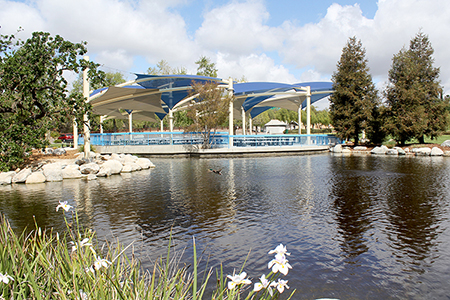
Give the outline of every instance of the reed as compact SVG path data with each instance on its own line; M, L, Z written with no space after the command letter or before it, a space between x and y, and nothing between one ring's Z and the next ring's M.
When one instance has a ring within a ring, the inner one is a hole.
M16 234L5 217L0 214L0 299L109 299L192 299L197 300L205 298L205 291L212 274L212 269L199 272L195 238L193 242L194 253L193 272L189 272L190 266L180 262L182 256L171 253L172 246L169 244L166 256L158 259L151 270L144 270L135 257L132 244L125 246L118 241L112 243L106 242L100 247L96 241L95 232L79 225L77 212L68 212L72 207L66 203L60 203L56 209L63 208L66 230L60 234L52 229L44 230L35 223L35 229L28 233ZM282 292L275 281L280 272L273 267L268 276L269 281L257 283L252 291L250 281L243 270L245 263L238 274L224 276L222 266L216 271L217 285L211 295L211 299L277 299ZM269 265L280 266L274 259ZM284 252L281 258L285 259Z

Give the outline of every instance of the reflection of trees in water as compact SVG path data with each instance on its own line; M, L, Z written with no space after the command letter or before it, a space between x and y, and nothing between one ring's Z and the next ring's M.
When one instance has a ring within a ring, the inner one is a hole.
M413 157L394 157L335 156L330 167L334 175L332 182L330 197L333 197L339 231L343 238L341 246L347 257L352 258L366 252L368 248L365 235L368 230L379 224L389 240L388 245L399 262L406 266L408 270L413 269L417 271L423 270L423 261L432 259L433 248L437 246L437 237L439 233L439 225L443 211L440 200L445 197L445 189L442 180L448 174L443 174L449 167L440 159ZM384 210L384 215L380 214L380 210ZM384 218L388 224L384 225Z
M342 236L341 248L351 263L360 255L368 251L367 239L364 235L372 226L372 201L371 192L373 183L368 172L365 172L365 168L371 168L371 166L364 166L365 161L361 161L368 158L362 157L348 157L343 156L339 157L335 157L331 162L330 168L334 176L332 180L331 192L330 196L333 200L333 203L336 210L336 216L339 232Z
M200 160L194 165L189 160L179 159L171 161L166 161L162 166L158 166L158 173L151 176L148 193L144 201L151 201L151 205L145 204L146 210L141 210L137 212L139 219L137 223L142 229L142 234L152 240L156 238L163 232L164 236L168 237L169 229L173 227L173 234L184 233L189 230L192 235L213 231L220 232L224 228L235 211L233 207L234 203L230 199L228 184L228 170L224 171L222 176L207 171L211 168L220 168L228 166L212 165L210 160ZM219 160L219 164L224 162Z
M393 253L401 263L407 267L417 271L423 271L422 265L425 259L432 258L433 248L437 246L437 237L439 233L439 226L443 209L439 201L444 197L444 189L442 189L441 182L445 175L441 173L445 170L444 165L440 159L430 158L415 158L408 159L399 159L393 166L393 171L404 172L406 175L390 182L384 187L387 210L386 215L390 225L386 232L393 248Z
M59 201L69 201L70 204L73 204L72 197L67 193L63 186L62 182L48 182L50 183L30 184L17 184L5 186L1 186L0 191L0 201L1 213L5 214L12 227L18 232L22 232L26 227L27 231L36 229L35 223L42 228L53 228L61 233L66 228L61 210L57 213L55 209ZM68 218L71 215L67 214Z

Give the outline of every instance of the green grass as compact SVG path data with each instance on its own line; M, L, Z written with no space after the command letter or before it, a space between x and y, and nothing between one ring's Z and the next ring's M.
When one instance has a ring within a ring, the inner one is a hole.
M0 214L0 299L159 299L203 299L206 287L213 273L211 269L199 273L197 266L196 244L194 239L194 252L193 273L189 273L190 265L180 262L181 255L171 253L172 248L170 244L166 256L158 259L151 270L142 269L132 250L132 245L124 246L118 241L106 243L100 247L96 242L95 232L84 229L79 225L77 213L63 212L67 231L59 233L52 229L44 230L36 224L36 229L29 233L25 231L18 236L12 229L5 217ZM250 284L238 283L231 290L227 284L229 276L225 277L222 268L217 273L217 285L210 298L219 300L232 299L278 299L280 293L275 286L258 291L253 291ZM281 275L270 272L267 278L273 283ZM269 290L273 291L273 296L269 294ZM131 251L131 256L125 255ZM289 298L295 293L294 289ZM241 272L245 265L244 261Z

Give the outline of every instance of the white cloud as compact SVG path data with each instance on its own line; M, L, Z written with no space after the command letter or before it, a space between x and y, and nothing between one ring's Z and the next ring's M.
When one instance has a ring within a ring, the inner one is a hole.
M126 50L122 49L118 49L114 51L105 50L99 53L95 58L96 62L106 66L114 66L115 69L122 70L129 70L133 65L133 57Z
M243 75L249 81L267 81L280 82L293 83L297 81L293 75L289 73L289 70L283 66L279 65L275 65L274 60L264 54L259 55L253 54L246 56L241 56L233 59L231 55L222 53L218 53L217 58L217 67L219 71L218 75L226 78L230 76L239 80Z
M8 1L3 1L1 6L3 14L10 16L13 26L29 27L20 9L12 9L18 4L32 12L38 12L42 20L41 24L29 25L32 30L45 30L55 34L60 34L65 38L74 42L84 40L89 42L88 47L90 52L94 53L124 51L131 57L137 55L145 56L149 62L154 63L162 59L178 64L194 57L198 50L194 42L190 40L186 33L185 23L181 16L171 11L168 5L174 5L180 1L172 1L168 3L161 1L147 1L137 2L113 0L38 0L32 4L36 9L24 4Z
M20 34L22 38L33 31L41 30L60 35L73 42L88 41L89 55L108 67L127 70L136 69L146 70L149 66L163 59L174 67L182 66L194 73L197 66L193 63L203 54L218 64L219 76L240 78L244 75L249 80L292 82L319 80L329 80L336 68L336 64L349 37L355 36L362 41L372 74L381 87L386 79L392 57L404 46L408 46L410 40L420 29L428 35L435 51L436 65L441 67L441 80L446 89L450 90L450 68L445 68L450 60L448 32L450 25L450 2L446 0L378 0L378 10L373 19L366 18L358 5L344 6L334 3L328 8L324 17L315 23L301 24L299 20L286 20L280 27L267 26L271 11L267 10L264 0L228 1L212 9L199 7L198 12L204 12L202 26L188 30L186 22L178 12L186 5L197 5L189 0L64 0L31 0L24 2L0 0L0 34L13 34L20 25L26 30ZM149 65L136 67L136 61L142 62L144 57ZM194 36L189 36L188 32L195 32Z
M275 50L281 47L284 32L279 28L275 28L264 25L270 16L262 1L256 1L240 2L232 1L232 2L220 7L213 9L205 14L203 23L196 33L196 40L202 47L217 51L235 54L247 55L257 50Z
M9 35L10 34L15 34L19 27L22 27L23 31L19 36L25 40L33 31L43 30L47 30L47 27L45 21L42 17L39 12L35 7L19 2L14 2L6 0L0 0L0 33Z
M318 23L314 24L307 24L301 27L288 26L289 36L286 42L286 47L280 50L287 63L293 64L299 68L304 68L308 66L314 66L315 71L324 74L332 74L340 57L341 52L348 38L355 35L363 28L371 26L372 21L364 17L358 5L350 6L341 6L338 4L333 4L328 8L326 16Z

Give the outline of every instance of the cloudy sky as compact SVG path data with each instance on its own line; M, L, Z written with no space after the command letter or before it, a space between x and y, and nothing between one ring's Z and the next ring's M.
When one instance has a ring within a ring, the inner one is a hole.
M446 92L450 92L450 1L444 0L277 0L219 1L207 0L0 0L0 34L12 34L20 27L25 30L18 35L24 40L34 31L44 31L60 35L73 42L87 41L90 58L103 65L105 71L121 71L128 79L134 79L133 73L144 72L164 58L172 67L185 67L189 73L195 74L197 66L194 62L201 56L207 56L217 65L219 77L245 78L250 81L273 81L289 83L308 81L329 81L349 37L355 36L362 41L374 80L380 88L385 83L393 55L403 47L421 30L428 35L435 51L435 65L441 68L441 82Z

